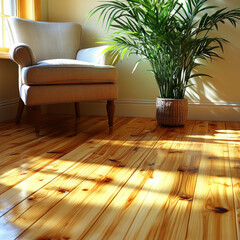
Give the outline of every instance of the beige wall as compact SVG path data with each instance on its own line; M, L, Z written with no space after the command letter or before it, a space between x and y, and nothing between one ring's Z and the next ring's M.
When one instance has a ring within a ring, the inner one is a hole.
M187 98L194 103L189 105L189 118L194 119L229 120L239 120L240 110L240 96L239 92L240 86L239 72L240 62L240 29L239 25L235 30L229 23L220 27L220 31L217 34L228 39L231 42L225 46L225 52L224 56L225 60L218 60L204 68L206 72L215 77L213 79L205 78L202 79L198 78L192 82L196 84L187 90ZM155 99L158 94L157 86L152 75L144 70L149 69L148 63L141 63L135 73L131 73L135 62L137 58L133 57L118 64L119 72L119 95L120 101L118 102L120 110L116 112L120 114L128 115L122 108L129 108L129 115L134 115L134 108L142 105L143 109L142 113L136 111L135 115L142 116L154 115L154 103ZM107 36L100 22L97 25L97 16L91 19L87 23L88 12L100 2L96 0L87 1L71 0L48 0L48 21L74 21L80 23L83 27L83 32L82 47L88 47L95 46L98 38ZM231 8L236 8L240 7L239 0L222 1L212 0L212 4L219 4L221 8L227 6ZM95 106L92 103L91 107ZM145 115L144 111L148 112Z
M2 59L1 61L0 59L0 101L5 101L11 99L15 99L18 95L18 91L17 72L17 67L15 63L10 60L6 60Z

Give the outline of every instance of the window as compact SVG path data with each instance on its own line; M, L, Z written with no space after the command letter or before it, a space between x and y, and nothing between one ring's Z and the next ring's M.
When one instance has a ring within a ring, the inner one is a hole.
M0 0L0 58L9 58L8 54L9 50L9 46L11 45L11 40L10 40L7 32L8 30L6 23L6 18L10 16L18 16L18 17L27 19L32 20L40 20L41 18L41 0Z
M0 39L0 51L3 52L7 52L10 44L10 40L7 33L6 21L6 17L11 16L17 16L17 5L16 0L0 0L0 34L1 32Z

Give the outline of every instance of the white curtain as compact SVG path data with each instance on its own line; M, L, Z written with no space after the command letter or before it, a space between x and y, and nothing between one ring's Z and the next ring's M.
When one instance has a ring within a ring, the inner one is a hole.
M9 16L17 16L17 0L0 0L0 39L0 48L8 48L10 45L11 44L10 39L8 35L8 29L6 23L5 18Z

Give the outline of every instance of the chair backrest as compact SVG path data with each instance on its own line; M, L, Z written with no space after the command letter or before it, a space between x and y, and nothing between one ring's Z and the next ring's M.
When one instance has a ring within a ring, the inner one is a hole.
M40 22L28 20L12 17L8 18L8 19L8 24L10 32L11 37L14 44L20 43L24 43L29 45L32 49L34 53L37 62L42 60L51 59L57 59L61 58L70 59L75 59L77 52L80 48L81 30L81 26L76 23L62 23Z

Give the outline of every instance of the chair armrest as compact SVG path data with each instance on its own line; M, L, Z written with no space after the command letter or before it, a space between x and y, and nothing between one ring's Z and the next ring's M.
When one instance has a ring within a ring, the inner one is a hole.
M18 44L11 47L9 53L10 59L11 59L17 63L21 68L34 65L36 62L34 54L30 46L26 44L20 43L22 44Z
M99 46L101 47L96 47L84 49L79 50L77 54L76 60L78 60L88 62L95 64L106 65L111 65L115 66L117 63L119 59L119 57L115 55L113 55L110 51L106 52L103 53L104 50L110 46Z

